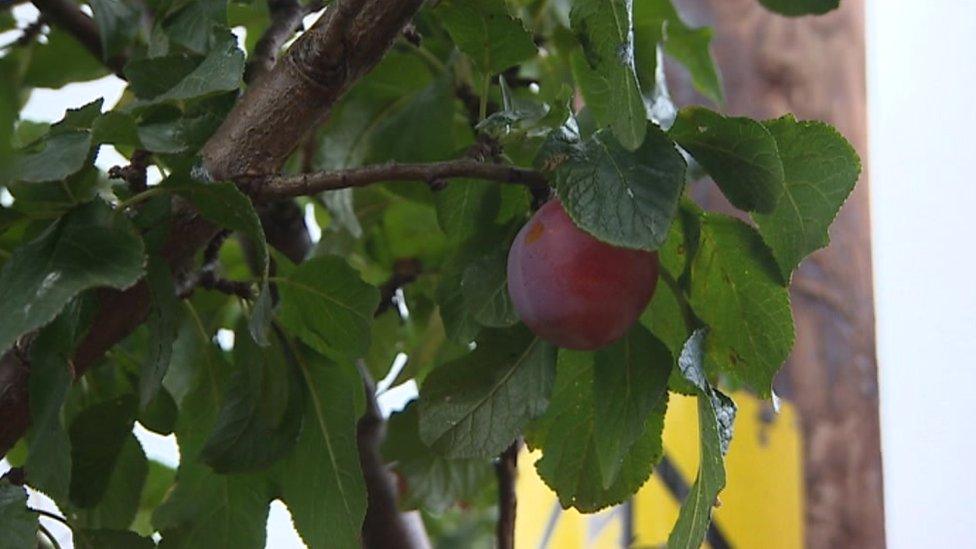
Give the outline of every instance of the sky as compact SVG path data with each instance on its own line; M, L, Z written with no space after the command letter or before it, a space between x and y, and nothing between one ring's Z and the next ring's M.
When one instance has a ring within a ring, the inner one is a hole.
M969 464L976 451L971 407L976 393L976 360L972 349L976 340L976 259L970 252L976 206L976 187L971 168L976 151L976 113L971 96L976 87L976 2L953 0L868 0L869 155L877 347L879 360L887 538L891 549L960 546L970 540L976 479ZM28 119L52 121L59 120L65 110L104 96L107 109L121 96L123 82L112 76L55 90L36 90L22 114ZM268 520L268 547L282 548L302 547L285 506L275 501ZM150 458L175 466L179 458L175 440L137 427L136 433ZM390 389L380 400L388 414L417 392L415 384ZM96 162L103 169L126 162L111 147L103 147ZM29 4L14 9L24 25L37 14ZM56 523L46 523L70 548L68 533ZM52 502L35 493L30 504L52 508ZM0 46L17 37L15 33L0 33Z

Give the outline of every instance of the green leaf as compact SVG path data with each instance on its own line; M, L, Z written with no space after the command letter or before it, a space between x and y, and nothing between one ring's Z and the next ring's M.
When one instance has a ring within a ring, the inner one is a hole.
M759 0L761 4L770 10L788 16L798 16L812 14L824 14L839 7L840 0Z
M698 415L700 434L699 448L700 460L698 476L680 509L677 521L668 539L668 547L691 549L701 547L710 522L712 509L719 493L724 487L726 480L723 458L727 451L731 439L736 410L735 404L724 394L709 385L704 364L705 330L698 330L691 336L681 352L678 363L684 378L698 389Z
M772 250L784 282L789 281L792 272L804 257L829 243L828 228L853 189L860 174L860 161L855 150L834 128L819 122L798 122L791 115L764 123L776 139L786 175L784 194L773 211L767 214L753 214L763 238Z
M151 524L152 513L162 502L175 481L175 470L156 461L149 460L147 477L140 498L138 511L131 529L143 536L148 536L157 530Z
M282 499L291 511L296 528L306 544L312 547L358 547L367 504L365 484L360 466L356 434L357 421L365 409L365 396L363 383L355 368L348 364L336 364L309 353L304 353L299 358L308 390L303 429L293 454L281 464L278 477Z
M445 188L434 194L438 222L446 235L454 242L464 242L480 233L490 231L494 226L494 220L498 214L501 202L501 192L497 183L477 180L453 180Z
M594 421L598 428L593 431L594 444L601 450L596 454L604 490L611 487L633 446L643 434L649 413L660 406L662 400L666 401L667 385L673 359L667 348L640 324L636 324L623 338L595 353L594 366L593 399L600 405L595 406Z
M16 250L0 272L0 318L5 319L0 325L0 350L7 350L19 336L44 325L52 320L72 297L87 288L106 286L122 289L134 284L143 274L143 243L133 232L124 217L114 215L111 209L99 200L75 209L53 224L34 240Z
M474 352L434 370L424 381L419 406L421 440L440 454L452 458L489 458L499 454L510 445L526 422L542 414L547 407L555 373L555 347L537 338L522 325L510 329L485 331Z
M129 393L121 396L95 404L84 409L74 418L69 429L71 444L72 471L70 489L70 498L73 504L81 508L92 508L102 500L107 490L121 452L131 434L136 410L136 398Z
M326 354L335 353L349 357L357 357L365 355L369 348L372 318L379 302L379 291L374 287L363 282L356 271L341 258L332 256L321 256L305 261L285 277L279 279L281 296L280 320L286 329L320 352Z
M169 267L161 256L153 254L149 257L146 280L152 299L148 321L150 332L149 349L140 371L139 390L140 407L145 408L157 395L170 362L173 347L179 327L181 306Z
M607 131L599 131L585 141L569 149L567 159L558 166L555 172L556 191L568 214L579 227L602 241L618 246L637 249L655 250L665 241L684 186L685 162L670 140L656 125L647 124L647 136L638 150L629 153Z
M240 86L244 68L244 54L237 46L236 39L228 32L224 32L207 55L198 63L194 58L185 56L171 56L156 58L148 58L131 61L125 68L125 73L138 97L152 103L196 98L220 92L235 90Z
M776 140L770 132L759 122L746 118L725 117L712 111L699 107L689 107L681 110L670 132L671 137L694 157L709 174L732 204L741 210L764 212L770 212L775 208L784 188L784 169L779 157Z
M788 356L794 342L794 331L788 291L780 285L779 276L775 263L756 231L741 221L717 214L707 214L702 223L700 248L692 266L690 300L693 310L710 328L708 343L708 357L727 372L750 385L763 397L770 396L772 379Z
M665 51L679 62L688 70L695 88L711 101L720 104L724 101L723 87L718 69L710 51L710 44L713 33L709 27L691 28L681 18L671 0L645 0L634 3L634 27L638 76L642 82L653 82L657 64L655 51L658 44L663 42Z
M484 326L499 328L510 326L519 321L508 293L507 278L507 265L508 247L484 255L468 264L464 271L461 281L461 291L464 297L464 304L474 320Z
M134 532L115 529L74 529L74 539L75 547L82 549L152 549L156 546L151 538L141 536Z
M179 413L178 407L173 397L164 386L156 392L155 396L140 412L136 419L149 430L162 435L167 435L173 433Z
M440 280L435 295L443 321L446 335L451 341L461 344L468 344L476 338L481 330L481 326L475 319L467 304L467 299L462 286L465 269L470 261L470 257L473 247L462 248L462 254L452 259L443 266Z
M417 406L412 402L402 411L394 414L388 419L387 436L383 444L383 454L387 461L396 464L395 469L407 486L405 499L401 501L401 507L408 509L422 508L435 513L442 513L458 502L472 499L493 477L490 461L483 459L447 459L427 447L420 438Z
M93 138L96 143L138 147L142 146L134 118L129 114L116 111L110 111L101 115L93 124L92 128Z
M534 56L537 50L530 34L526 31L521 22L510 15L504 0L445 0L438 4L435 12L440 18L445 28L459 49L471 57L475 64L481 72L490 74L499 73Z
M139 508L140 497L148 474L148 464L144 451L135 436L130 433L126 437L112 468L105 493L100 502L92 508L79 511L77 518L79 524L89 528L100 528L122 530L128 529L134 519Z
M94 19L98 27L102 51L105 59L123 52L128 44L134 39L139 30L141 13L137 8L122 0L91 0L90 5L92 9Z
M226 182L205 183L193 181L183 175L173 175L161 184L191 202L205 218L225 228L242 233L252 241L258 255L257 263L262 270L262 283L266 279L269 262L266 240L260 220L249 198L240 191L234 183Z
M284 456L294 447L302 424L303 401L297 372L288 361L280 344L261 348L238 329L240 335L235 344L234 355L236 369L227 386L223 403L215 425L201 452L201 458L218 473L240 472L263 469Z
M24 76L24 86L43 88L60 88L70 83L88 81L106 76L109 72L105 65L68 33L56 27L46 34L47 44L36 43L32 48L29 65Z
M647 121L647 114L636 72L634 56L632 0L577 0L573 5L570 17L573 30L582 47L583 57L574 54L572 62L574 76L581 89L587 104L593 111L600 126L609 127L625 149L633 151L640 147L645 137Z
M218 38L215 27L225 31L227 27L227 0L199 0L191 2L187 2L181 10L167 19L164 28L171 41L199 54L205 54Z
M5 480L0 480L0 531L4 532L0 540L0 549L22 549L37 546L38 516L27 509L27 493L24 487L11 484Z
M543 456L535 464L537 471L546 484L556 492L563 508L575 507L579 511L589 513L624 501L644 484L663 454L661 434L667 402L666 395L656 400L655 406L646 416L642 431L625 456L614 481L606 488L601 471L599 454L602 450L596 442L596 432L605 426L596 423L596 409L608 403L596 401L595 376L603 374L595 371L593 353L560 350L558 372L550 406L545 415L529 427L525 437L531 447L543 449Z
M31 421L29 436L30 443L26 466L30 473L30 484L58 502L64 502L68 495L71 471L71 447L64 421L63 404L72 381L72 376L69 361L73 352L73 335L66 317L70 312L71 306L68 311L49 326L43 329L31 346L31 374L29 378Z
M254 303L248 325L248 330L253 340L261 346L268 346L270 342L269 334L271 329L271 325L274 315L274 305L270 286L266 281L261 287L257 298Z
M22 153L15 158L10 177L13 181L28 182L41 182L62 180L79 171L87 164L89 160L92 142L91 133L87 131L73 131L51 136L43 141L43 148L37 152L27 153Z
M181 457L175 485L169 492L165 500L154 512L152 522L163 538L160 548L198 549L228 548L241 549L262 549L265 545L267 515L271 498L269 479L263 475L219 475L200 461L200 451L218 416L221 393L226 386L229 367L216 352L205 332L193 340L202 343L189 358L193 361L194 380L189 392L181 401L181 411L176 431Z

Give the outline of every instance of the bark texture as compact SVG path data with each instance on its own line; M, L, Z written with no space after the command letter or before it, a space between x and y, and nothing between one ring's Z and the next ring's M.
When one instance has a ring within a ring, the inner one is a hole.
M866 171L831 229L832 245L808 258L794 275L792 299L798 337L790 361L774 384L777 392L798 407L803 436L806 491L806 546L813 548L853 547L868 548L885 546L871 255L868 179ZM844 0L840 9L823 16L790 19L767 12L754 0L680 0L680 9L692 23L715 27L713 47L726 83L727 112L762 119L793 112L801 119L818 119L832 123L850 140L867 166L864 30L864 0ZM671 75L676 100L681 104L700 103L704 100L690 92L690 83L680 70ZM708 208L730 211L728 204L711 183L697 188L698 196Z
M279 63L256 79L237 106L202 150L204 164L214 179L229 179L247 175L274 174L310 130L322 123L335 101L355 82L379 61L421 5L422 0L340 0L330 4L323 16L294 43Z

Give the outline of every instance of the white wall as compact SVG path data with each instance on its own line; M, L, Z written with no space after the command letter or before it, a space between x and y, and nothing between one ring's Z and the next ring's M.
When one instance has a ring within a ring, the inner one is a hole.
M880 370L883 454L888 543L893 548L974 546L976 481L973 407L976 396L976 262L973 246L976 229L976 177L973 172L976 145L976 0L868 0L868 57L870 157L878 353Z

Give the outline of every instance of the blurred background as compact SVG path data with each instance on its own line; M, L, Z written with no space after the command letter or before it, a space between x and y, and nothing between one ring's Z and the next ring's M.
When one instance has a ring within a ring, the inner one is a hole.
M971 545L976 479L969 462L976 453L971 409L976 395L976 307L975 260L971 254L976 191L971 166L976 155L975 120L971 96L976 86L976 0L842 0L842 9L825 17L790 20L764 13L754 0L684 0L678 4L689 23L716 27L714 48L725 79L729 113L771 118L787 112L831 122L855 144L867 168L858 188L832 230L833 246L809 259L796 276L793 300L799 335L791 363L776 382L786 406L778 416L746 395L730 460L730 484L716 517L720 540L710 536L711 546L758 547L961 547ZM661 470L630 505L589 518L559 515L531 471L531 459L521 459L519 539L528 547L547 539L551 547L618 546L616 528L630 528L644 545L660 543L655 525L673 523L675 489L694 480L694 443L675 438L666 442L673 459L673 479ZM120 97L124 83L113 77L53 90L35 90L21 117L56 122L65 110L104 96L107 109ZM268 547L301 547L284 506L275 502L269 520ZM141 430L137 433L150 458L174 467L180 458L174 440ZM680 71L672 71L673 94L678 103L698 102ZM416 388L407 383L383 395L388 410L401 407ZM96 163L103 169L126 162L110 147L103 147ZM29 3L13 8L21 27L35 20L36 12ZM723 209L721 200L703 188L695 196L710 208ZM695 421L678 403L668 422ZM17 38L18 32L0 33L0 47ZM43 496L34 494L32 505L43 506Z

